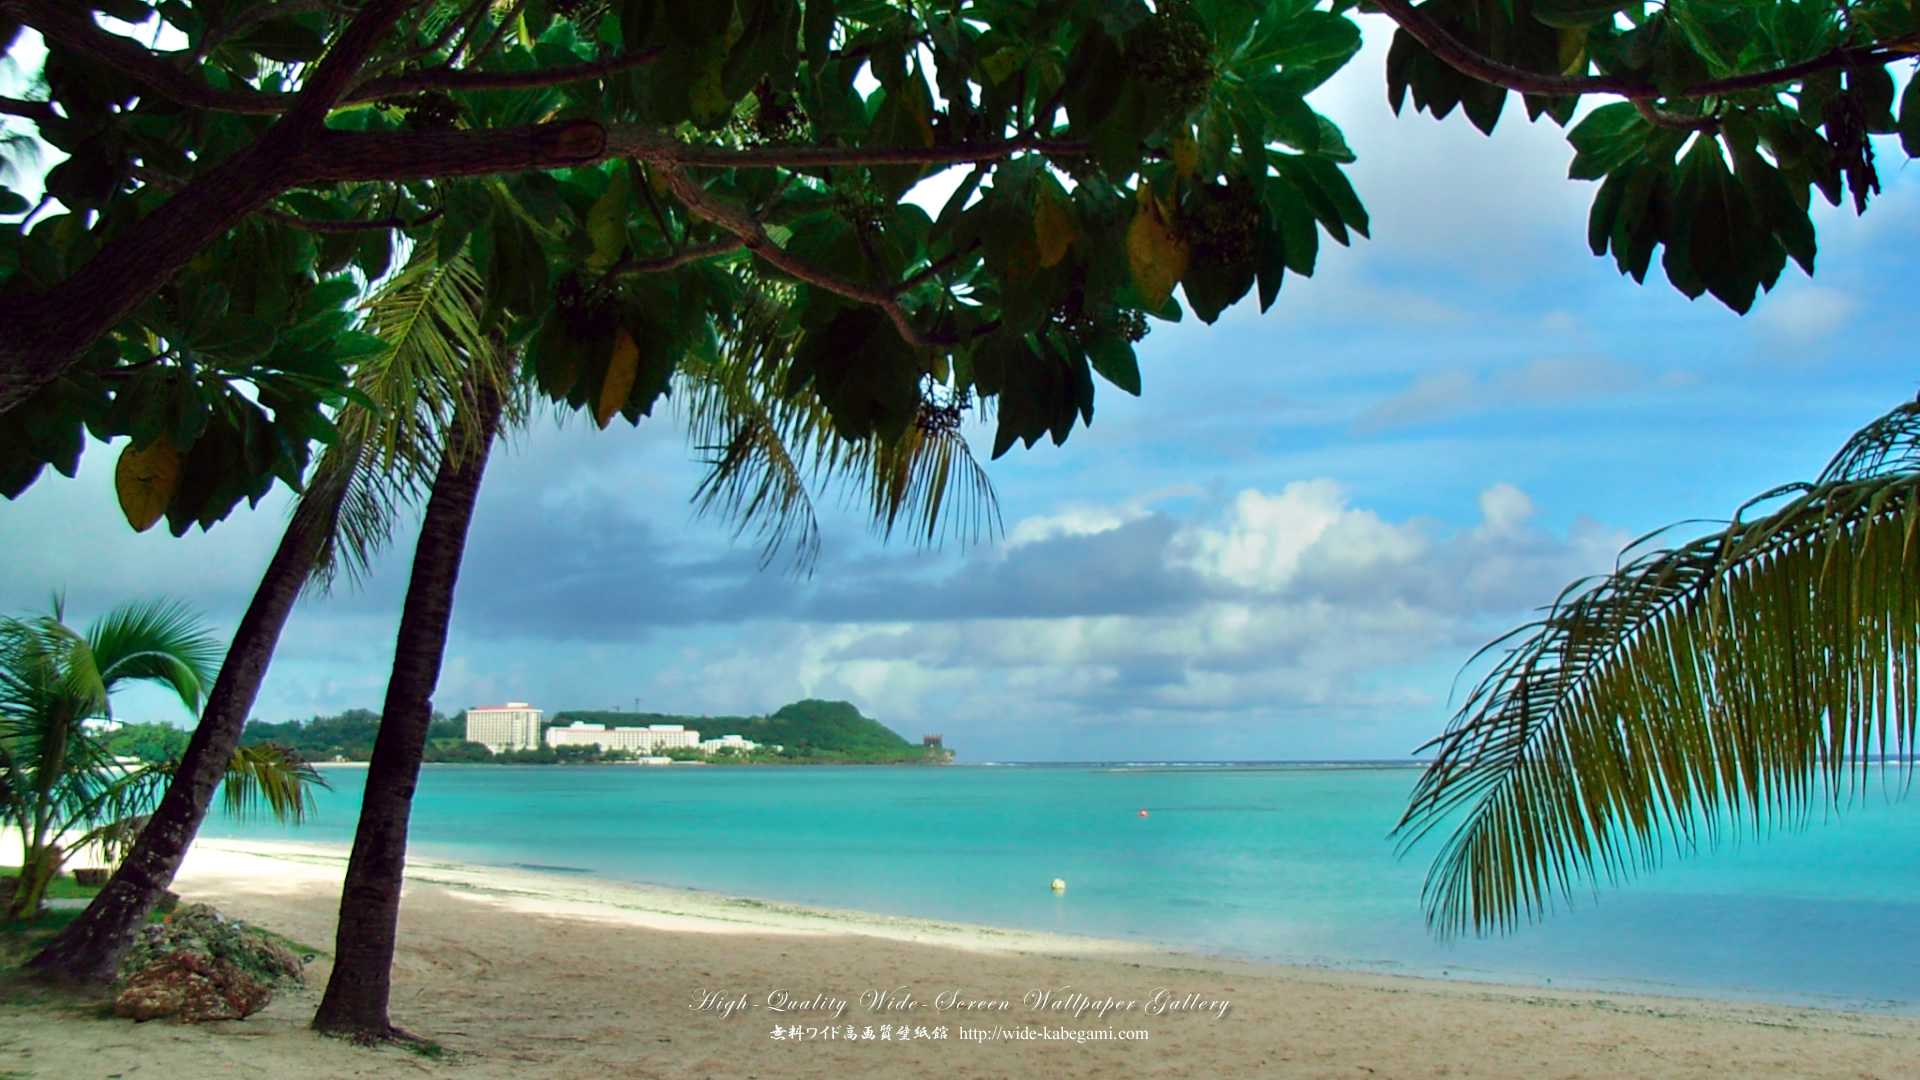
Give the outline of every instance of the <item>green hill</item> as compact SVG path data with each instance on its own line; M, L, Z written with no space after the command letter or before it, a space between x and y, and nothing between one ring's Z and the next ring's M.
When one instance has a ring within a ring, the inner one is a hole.
M911 742L873 719L865 717L849 702L809 699L784 706L768 717L697 717L595 710L568 710L554 714L554 723L588 722L622 727L674 722L699 731L703 740L733 733L764 746L782 746L779 754L755 754L753 758L824 763L928 763L948 761L952 754Z

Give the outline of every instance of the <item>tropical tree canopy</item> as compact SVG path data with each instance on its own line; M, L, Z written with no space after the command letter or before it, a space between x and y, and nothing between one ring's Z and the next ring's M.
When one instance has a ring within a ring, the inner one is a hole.
M1862 791L1878 769L1910 770L1920 709L1920 403L1907 403L1855 434L1816 480L1765 492L1716 532L1672 548L1652 548L1652 536L1630 548L1617 572L1571 586L1542 618L1487 647L1504 651L1432 748L1438 753L1417 786L1398 831L1408 845L1433 832L1446 836L1426 881L1428 922L1442 934L1511 928L1521 917L1536 917L1586 882L1617 882L1743 826L1763 829L1804 825L1812 805Z
M1360 45L1352 0L1002 0L903 6L876 0L89 0L0 0L0 42L15 50L30 27L48 47L41 88L0 108L61 154L38 207L0 188L0 213L20 220L0 246L0 492L18 494L48 464L71 474L86 436L131 439L117 476L134 524L208 525L280 481L296 486L351 390L348 369L381 347L349 315L354 298L412 240L471 259L485 298L478 331L509 329L544 393L605 423L646 414L720 314L741 307L744 265L789 289L801 327L783 389L812 388L841 438L899 441L933 410L993 403L996 454L1090 421L1098 378L1138 393L1134 347L1152 319L1213 318L1256 288L1264 309L1289 273L1311 273L1322 234L1344 245L1368 218L1340 168L1353 158L1340 132L1305 101ZM1797 3L1624 5L1604 0L1378 0L1400 26L1387 73L1391 96L1443 116L1457 104L1489 131L1513 91L1533 114L1566 124L1584 94L1615 96L1574 128L1575 176L1601 180L1590 239L1639 279L1658 247L1670 282L1744 310L1791 258L1812 269L1811 189L1863 205L1876 184L1869 134L1898 129L1912 153L1920 110L1910 89L1895 120L1888 64L1913 48L1916 13L1904 0L1835 5ZM930 212L905 196L923 177L956 166L966 173L950 199Z

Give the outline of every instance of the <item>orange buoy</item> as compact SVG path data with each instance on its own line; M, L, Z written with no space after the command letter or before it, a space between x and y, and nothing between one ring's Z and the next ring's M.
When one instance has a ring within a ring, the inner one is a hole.
M1140 817L1145 818L1149 816L1148 811L1144 809L1140 809L1138 813Z

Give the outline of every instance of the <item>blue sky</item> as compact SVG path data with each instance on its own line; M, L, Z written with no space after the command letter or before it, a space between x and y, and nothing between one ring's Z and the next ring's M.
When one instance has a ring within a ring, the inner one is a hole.
M1384 99L1385 26L1370 16L1366 50L1316 97L1361 157L1349 173L1373 217L1373 239L1324 248L1313 280L1292 278L1266 316L1245 302L1214 326L1157 324L1142 347L1143 397L1103 388L1092 428L990 464L1008 534L973 550L882 546L826 499L824 557L809 580L758 570L755 550L687 508L700 472L670 411L634 430L538 421L489 466L436 703L444 711L513 697L549 709L614 707L693 713L759 713L804 696L845 698L910 737L940 731L965 760L1402 758L1444 726L1453 678L1474 650L1581 575L1606 569L1631 537L1680 519L1724 516L1760 490L1814 474L1848 434L1920 388L1911 360L1920 269L1920 177L1891 140L1878 142L1884 192L1864 218L1822 206L1817 278L1794 271L1744 319L1708 300L1689 302L1657 277L1638 287L1585 249L1585 218L1594 185L1564 179L1571 152L1558 128L1527 124L1516 107L1489 140L1463 118L1392 117ZM110 494L113 448L92 446L75 481L50 474L0 513L0 610L39 608L60 587L81 618L128 597L163 593L189 600L224 631L237 621L285 520L282 497L187 539L129 532ZM302 602L254 712L275 720L380 704L412 541L404 536L362 590ZM125 719L187 719L159 696L133 691L116 704Z

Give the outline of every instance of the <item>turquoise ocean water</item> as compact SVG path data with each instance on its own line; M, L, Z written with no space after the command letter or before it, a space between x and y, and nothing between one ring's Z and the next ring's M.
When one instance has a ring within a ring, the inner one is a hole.
M1607 888L1505 938L1436 942L1423 929L1418 890L1433 847L1399 858L1387 836L1418 773L1404 768L1035 766L710 768L426 766L410 833L414 855L569 873L831 907L1138 941L1245 959L1468 979L1727 996L1920 1013L1920 800L1862 796L1835 819L1816 810L1811 827L1676 860L1620 889ZM364 771L331 768L317 821L298 829L212 817L205 836L350 844ZM1047 888L1055 876L1069 883L1061 896Z

